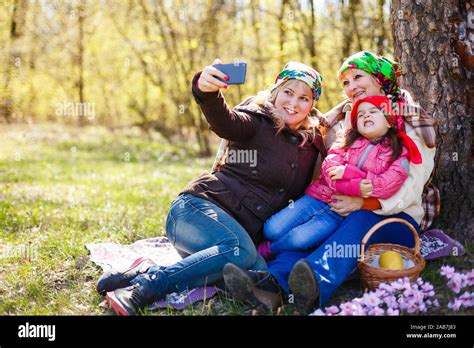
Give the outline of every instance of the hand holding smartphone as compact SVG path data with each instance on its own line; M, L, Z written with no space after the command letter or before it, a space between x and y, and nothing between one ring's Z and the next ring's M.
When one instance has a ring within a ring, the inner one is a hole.
M214 64L213 67L214 67L222 72L227 75L229 79L225 81L217 77L216 78L225 83L229 85L232 84L242 84L245 82L246 68L246 63L240 62L239 63L223 64Z

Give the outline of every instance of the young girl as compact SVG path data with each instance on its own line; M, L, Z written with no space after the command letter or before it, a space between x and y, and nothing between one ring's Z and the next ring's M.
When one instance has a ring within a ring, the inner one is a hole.
M303 250L316 247L333 233L344 218L331 210L328 204L335 193L351 196L370 197L386 199L397 192L407 177L410 161L416 164L421 164L421 156L416 145L404 132L403 119L398 113L401 103L394 103L386 96L372 96L357 100L351 114L351 129L330 150L322 165L322 172L318 180L312 183L301 198L267 220L264 226L264 234L267 240L258 246L258 252L267 260L282 252L292 250Z

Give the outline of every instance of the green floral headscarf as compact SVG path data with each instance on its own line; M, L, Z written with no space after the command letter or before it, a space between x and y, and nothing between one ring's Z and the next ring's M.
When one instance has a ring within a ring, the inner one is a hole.
M397 79L401 74L401 66L400 64L385 57L377 55L367 51L362 51L353 55L346 59L337 73L337 77L340 78L341 74L348 69L360 69L372 75L377 83L381 85L387 96L392 96L396 100L402 99L400 88Z

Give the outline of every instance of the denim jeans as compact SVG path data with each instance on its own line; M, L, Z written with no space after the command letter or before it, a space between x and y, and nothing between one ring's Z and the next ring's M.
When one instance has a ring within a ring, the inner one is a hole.
M161 266L151 267L145 275L141 275L134 279L134 283L151 282L159 298L163 298L167 293L178 292L191 288L208 285L221 280L225 264L231 262L245 269L266 270L266 263L256 251L255 245L246 231L232 216L210 201L187 194L182 194L173 201L166 222L166 232L168 238L181 255L189 255L173 265L165 267Z
M270 249L274 255L279 254L286 251L307 250L315 247L319 245L331 235L338 227L343 220L340 215L330 210L330 206L324 202L318 200L308 195L303 195L302 197L289 206L276 213L265 222L264 227L264 235L267 240L271 241Z
M347 250L351 250L354 245L359 248L363 238L370 229L377 223L388 218L397 217L405 220L410 223L418 230L419 226L409 215L402 213L389 216L382 216L366 210L359 210L353 212L346 217L336 231L326 241L313 251L290 251L279 254L276 258L268 263L268 269L277 280L282 288L289 294L288 281L288 276L295 263L305 257L313 268L320 290L320 306L324 306L332 295L346 279L351 272L357 267L358 256L351 253L340 255L336 252L339 246L348 246ZM392 223L382 227L373 234L366 246L376 243L393 243L410 247L414 247L414 235L408 227L399 223Z

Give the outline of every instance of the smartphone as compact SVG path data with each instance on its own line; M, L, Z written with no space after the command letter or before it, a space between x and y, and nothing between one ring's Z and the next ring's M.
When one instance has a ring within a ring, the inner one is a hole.
M212 66L226 74L229 78L229 80L225 81L217 77L215 77L227 84L242 84L245 82L246 68L246 63L238 62L239 63L223 64L216 64Z

